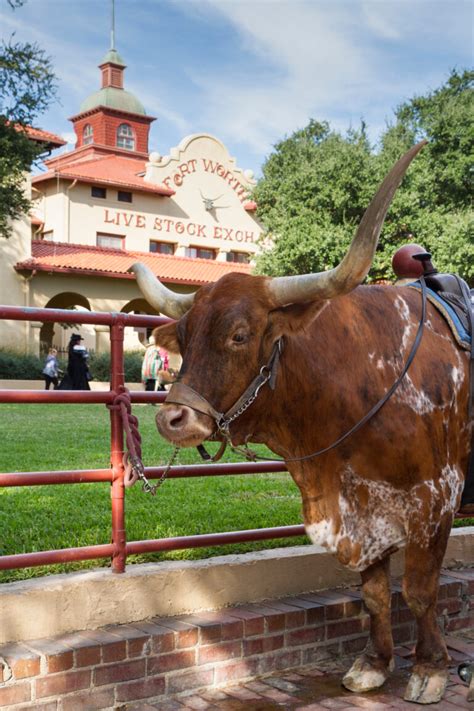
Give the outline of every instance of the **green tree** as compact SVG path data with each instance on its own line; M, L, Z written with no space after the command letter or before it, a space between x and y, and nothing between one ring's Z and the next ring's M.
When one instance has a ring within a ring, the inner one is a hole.
M28 138L27 127L33 124L37 116L45 110L56 95L55 77L50 60L37 44L16 42L13 35L9 40L0 42L0 236L8 238L10 222L29 210L30 201L24 191L25 174L44 149L42 145ZM19 7L23 4L22 0L8 0L12 8Z
M369 279L392 278L391 258L398 247L410 241L420 242L433 253L435 262L440 270L457 272L470 281L474 280L474 227L472 207L472 160L474 144L474 109L473 72L453 72L445 84L437 90L402 104L396 111L393 123L382 136L380 150L376 154L368 144L364 125L357 131L351 130L344 136L330 130L329 124L310 121L308 126L278 143L263 167L263 175L255 191L259 216L267 229L266 236L273 240L273 247L264 253L257 264L260 272L276 275L300 273L334 267L346 250L358 222L383 176L398 157L422 137L428 139L428 143L410 169L390 208Z
M461 73L453 70L445 84L424 96L417 96L398 107L395 113L395 120L382 137L379 159L379 177L387 170L396 157L418 140L427 139L428 143L416 160L394 200L390 213L390 219L384 231L376 262L384 271L389 267L393 251L407 241L421 242L432 254L439 270L457 272L469 281L474 283L474 216L472 208L474 141L474 72L467 70Z
M278 143L263 167L263 176L255 191L260 216L268 230L267 236L274 240L274 248L263 253L259 263L259 270L271 274L291 274L319 270L338 263L350 241L352 232L364 211L373 181L373 160L363 124L358 131L350 130L345 137L329 129L329 124L310 121L307 127Z

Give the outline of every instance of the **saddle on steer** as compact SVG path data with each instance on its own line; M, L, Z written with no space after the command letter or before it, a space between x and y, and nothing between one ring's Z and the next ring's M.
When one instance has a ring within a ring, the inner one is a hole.
M449 310L446 317L449 322L453 324L456 328L457 339L461 346L467 350L471 350L471 345L473 328L474 308L474 290L470 290L466 282L456 275L450 274L434 274L424 278L428 288L435 293L438 298L438 302L432 301L441 311L443 303L454 312L454 320L450 315Z

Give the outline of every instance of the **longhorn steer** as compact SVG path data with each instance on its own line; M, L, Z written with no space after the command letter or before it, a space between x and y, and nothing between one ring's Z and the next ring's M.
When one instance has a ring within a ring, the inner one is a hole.
M396 549L405 547L404 597L418 623L416 660L404 698L423 704L441 700L447 682L447 650L435 618L440 569L453 520L462 493L469 452L467 353L458 349L439 313L428 302L425 330L417 355L402 383L377 415L339 446L324 455L298 462L290 459L307 455L331 444L352 427L385 394L399 376L415 338L421 313L421 293L408 287L360 286L370 267L386 211L406 169L423 144L416 145L400 160L384 181L365 214L346 257L336 269L318 274L273 278L232 273L192 295L177 295L163 287L143 264L132 266L144 295L157 309L179 320L156 329L155 338L163 347L181 353L180 389L172 390L157 416L158 431L171 442L184 446L198 445L215 432L214 412L225 412L236 402L271 354L278 338L284 343L273 391L266 383L252 405L229 425L232 443L262 442L287 461L290 473L301 491L305 526L311 540L333 552L342 564L361 573L363 596L370 614L370 641L343 679L344 687L359 692L381 687L393 666L393 644L390 619L389 558Z

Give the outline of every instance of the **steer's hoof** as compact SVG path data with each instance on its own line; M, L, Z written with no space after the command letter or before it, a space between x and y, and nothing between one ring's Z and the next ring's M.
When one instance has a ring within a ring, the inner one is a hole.
M413 671L406 689L404 700L421 704L427 704L436 703L442 700L448 679L448 671L444 669L429 670L425 669L421 669Z
M354 662L351 668L343 678L342 683L345 688L354 692L364 692L376 689L382 686L388 676L388 671L393 669L393 661L390 662L389 669L385 670L375 668L367 658L363 656L357 658Z

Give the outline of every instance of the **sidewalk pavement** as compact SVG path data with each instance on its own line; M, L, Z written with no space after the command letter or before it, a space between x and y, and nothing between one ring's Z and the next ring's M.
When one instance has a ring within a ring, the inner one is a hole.
M339 711L389 711L415 711L420 706L403 701L403 695L413 661L413 649L399 646L395 651L396 669L382 689L364 694L355 694L345 690L341 685L342 676L350 665L350 660L335 660L304 668L269 676L237 685L185 695L171 697L166 700L139 702L122 706L120 711L317 711L332 709ZM466 709L474 710L474 704L467 702L467 685L461 682L457 673L457 667L460 662L474 660L474 630L446 638L452 661L448 686L443 702L429 706L430 711L452 711Z

